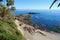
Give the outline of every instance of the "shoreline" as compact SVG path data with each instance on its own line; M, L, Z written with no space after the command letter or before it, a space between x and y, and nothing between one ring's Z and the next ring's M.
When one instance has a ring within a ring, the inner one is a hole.
M20 15L16 15L15 17L16 17L16 19L18 19L20 21L24 22L26 24L33 26L36 29L44 30L44 31L50 32L50 31L56 32L56 33L60 33L59 31L59 26L58 27L57 26L53 28L52 26L51 29L47 28L44 27L43 25L40 24L40 25L37 24L30 19L30 14L20 14ZM49 27L49 26L47 25ZM56 28L54 29L54 28ZM57 29L55 30L55 29ZM36 27L37 26L37 27Z
M28 16L24 14L25 15L21 15L20 17L20 15L15 18L15 23L16 23L18 27L17 28L22 34L25 39L28 40L59 40L60 38L60 34L56 33L55 32L44 29L35 24L33 25L35 26L31 25L34 23L32 23L28 21L27 20ZM25 20L25 18L26 18L26 19ZM29 23L29 24L28 25L28 23Z

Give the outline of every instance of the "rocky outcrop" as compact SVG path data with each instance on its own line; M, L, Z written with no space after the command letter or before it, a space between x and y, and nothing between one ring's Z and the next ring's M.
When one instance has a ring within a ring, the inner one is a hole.
M37 25L37 24L31 21L30 16L29 14L19 14L21 15L16 15L15 18L16 19L25 23L26 24L30 25L36 29L43 30L49 32L51 31L45 28L41 25Z

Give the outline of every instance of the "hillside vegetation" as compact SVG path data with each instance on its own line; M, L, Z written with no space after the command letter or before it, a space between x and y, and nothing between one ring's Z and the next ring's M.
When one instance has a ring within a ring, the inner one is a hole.
M17 28L16 24L14 22L14 16L13 16L11 11L15 10L15 7L8 8L10 7L7 7L13 4L11 4L12 0L8 0L10 1L6 0L7 6L1 3L0 4L0 40L23 40L22 34L20 32ZM0 2L3 2L3 0L0 0Z
M16 25L12 22L2 21L0 21L0 40L22 40L22 36L20 32L16 29L17 28L13 26Z

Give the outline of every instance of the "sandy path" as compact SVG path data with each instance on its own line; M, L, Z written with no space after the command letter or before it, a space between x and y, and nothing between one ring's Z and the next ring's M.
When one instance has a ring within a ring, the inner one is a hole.
M54 33L49 33L44 31L38 30L37 29L34 33L30 34L27 30L26 32L23 28L26 24L21 25L23 26L19 26L20 22L21 21L15 20L15 22L18 27L17 26L18 30L20 30L22 34L26 39L27 40L60 40L60 34ZM40 32L43 32L41 33L45 34L45 36L39 33ZM26 25L29 27L31 25ZM40 31L38 32L36 31Z
M25 25L21 26L19 26L20 22L17 20L15 20L15 22L17 26L17 28L22 34L24 37L24 31L22 27Z
M18 26L17 29L21 32L25 39L26 37L26 40L32 40L32 37L28 32L24 31L23 27L26 25L24 24L21 26L19 26L20 22L21 21L15 20L16 25Z

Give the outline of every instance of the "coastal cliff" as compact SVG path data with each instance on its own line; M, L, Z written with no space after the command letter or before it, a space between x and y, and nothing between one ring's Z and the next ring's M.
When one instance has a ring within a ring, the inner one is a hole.
M30 20L30 18L29 14L23 14L15 16L15 21L18 27L17 27L19 31L21 31L22 34L26 40L46 40L44 39L49 40L59 40L60 39L59 35L60 37L60 34L56 33L52 31L50 31L44 28L43 27L36 24Z

